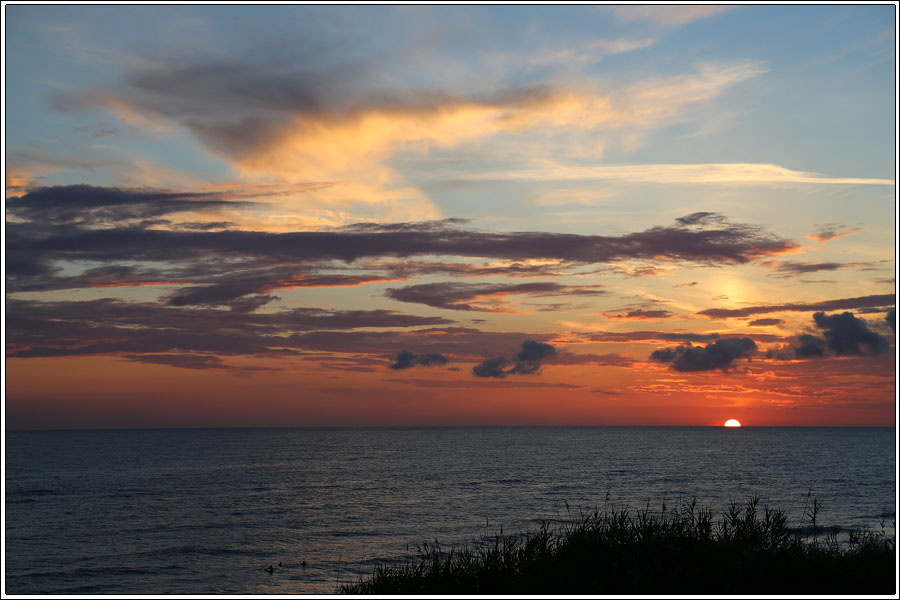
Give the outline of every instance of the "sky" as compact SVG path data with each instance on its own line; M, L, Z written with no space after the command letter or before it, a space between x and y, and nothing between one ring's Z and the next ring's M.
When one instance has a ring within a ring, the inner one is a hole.
M896 419L896 4L877 5L272 6L202 5L98 6L5 4L5 428L488 425L720 425L730 417L755 426L892 426Z

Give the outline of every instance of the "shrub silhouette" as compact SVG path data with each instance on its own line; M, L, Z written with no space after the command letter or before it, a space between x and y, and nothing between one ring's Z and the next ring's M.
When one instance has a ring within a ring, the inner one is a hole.
M758 498L752 498L742 505L731 503L717 522L710 509L697 507L696 500L667 511L651 512L648 507L631 514L627 508L595 510L562 521L556 528L545 522L538 531L522 536L498 536L445 552L437 541L417 547L418 555L399 565L378 565L371 576L340 587L340 593L363 594L822 594L895 594L895 544L882 531L855 530L842 543L834 530L820 542L815 519L821 505L814 501L812 538L788 527L785 513L765 506L760 511Z

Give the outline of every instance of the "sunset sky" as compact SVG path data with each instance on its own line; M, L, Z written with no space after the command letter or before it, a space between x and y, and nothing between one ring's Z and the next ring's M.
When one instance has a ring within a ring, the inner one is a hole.
M720 425L732 417L748 425L893 425L895 421L896 16L894 4L859 6L36 6L6 5L5 172L5 428L407 425Z

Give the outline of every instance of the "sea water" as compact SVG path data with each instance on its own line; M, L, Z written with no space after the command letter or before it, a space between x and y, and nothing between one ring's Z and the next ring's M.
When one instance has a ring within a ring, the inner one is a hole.
M417 545L438 540L443 548L465 545L486 536L534 531L545 521L571 518L597 507L661 510L693 499L719 516L732 500L741 504L754 495L764 504L786 511L791 526L803 527L814 497L822 504L818 524L843 528L868 527L894 535L895 501L895 429L865 428L502 427L498 428L348 428L7 432L5 444L5 592L12 594L193 594L334 593L339 585L371 573L375 565L414 553Z

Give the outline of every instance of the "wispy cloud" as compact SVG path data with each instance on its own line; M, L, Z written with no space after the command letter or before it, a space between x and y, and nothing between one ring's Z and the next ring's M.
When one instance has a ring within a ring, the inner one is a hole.
M604 313L607 319L612 320L661 320L673 317L676 314L668 310L636 309L621 313Z
M623 5L610 7L616 17L623 21L629 22L638 21L645 22L662 27L671 28L680 27L696 21L716 16L732 9L732 6L714 5L690 5L656 4L654 5Z
M782 277L788 277L823 271L833 271L857 268L871 268L875 263L871 261L861 262L819 262L797 261L784 261L774 260L772 261L764 261L760 264L771 268Z
M850 235L859 231L859 227L850 228L848 226L836 223L832 223L819 226L815 231L807 236L808 239L822 243L830 241L843 236Z
M776 312L808 312L856 309L871 307L885 307L892 306L895 301L895 296L890 294L883 294L851 298L828 300L811 303L785 303L769 305L761 305L727 309L712 308L699 311L696 314L715 319L741 317Z
M575 166L546 161L534 169L486 172L463 176L474 180L515 180L538 181L577 180L615 180L644 183L693 184L767 184L894 185L894 181L886 179L833 177L812 173L796 171L772 164L746 163L664 164Z
M133 126L186 131L246 177L287 182L327 182L333 185L293 198L291 207L329 208L357 215L382 215L391 220L405 213L421 220L440 216L436 206L423 190L411 185L389 160L400 154L420 154L530 132L542 135L600 135L636 140L647 132L682 118L686 112L720 96L725 90L766 70L754 61L699 65L693 73L658 77L602 89L543 81L470 91L442 91L438 86L419 89L375 83L372 64L334 62L329 68L278 64L256 64L242 59L224 63L181 60L134 68L121 85L59 95L54 106L64 112L100 107ZM652 45L652 38L597 40L580 50L587 57L623 52Z
M468 311L491 312L516 312L515 307L503 299L513 295L521 295L531 298L566 296L598 296L608 293L598 285L565 285L553 282L540 282L516 284L476 284L456 282L435 283L414 285L401 288L389 288L385 295L395 300L423 304L437 308Z

